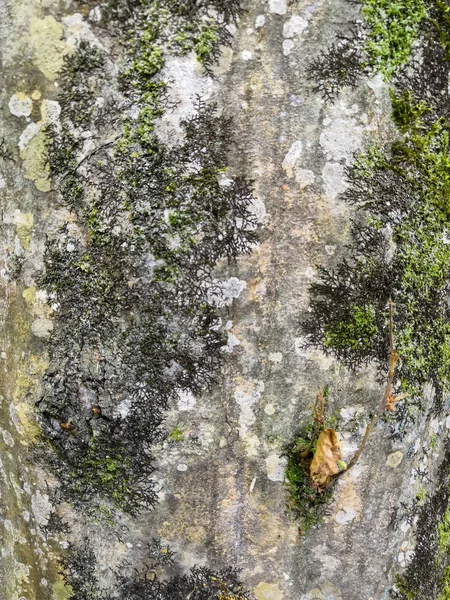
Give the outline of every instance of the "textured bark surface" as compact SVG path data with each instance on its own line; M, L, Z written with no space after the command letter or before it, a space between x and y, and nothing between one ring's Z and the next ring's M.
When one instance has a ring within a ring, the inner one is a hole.
M80 539L87 531L98 555L104 581L110 580L109 566L127 560L139 566L148 540L158 536L176 550L182 569L195 565L240 567L242 579L256 600L384 600L412 545L406 522L394 531L391 524L394 507L418 493L412 470L418 466L416 430L400 442L393 441L385 424L378 424L358 465L340 479L324 523L300 537L296 522L286 512L283 447L294 439L300 425L310 417L317 386L330 385L329 411L341 409L344 421L359 413L367 416L378 405L383 389L370 367L353 374L318 351L302 349L299 325L308 308L308 287L316 276L316 264L332 265L347 240L351 212L338 198L345 187L344 166L350 164L354 152L375 138L381 140L390 137L390 99L380 76L364 83L355 93L344 92L332 106L313 93L304 73L308 64L334 38L342 23L355 14L353 6L341 0L291 2L248 0L234 35L232 49L226 49L212 79L203 75L194 57L171 59L164 68L173 81L171 96L183 101L173 114L166 113L160 136L171 136L180 114L188 114L191 101L197 91L209 96L235 118L237 145L229 161L254 180L257 212L261 222L259 242L250 254L238 260L236 266L219 265L217 277L230 282L230 301L219 310L228 331L221 380L211 393L182 401L168 413L167 429L183 429L183 440L168 441L156 450L160 502L153 511L119 523L120 542L111 530L74 520L73 536ZM0 1L1 93L0 133L14 149L14 160L0 164L0 291L1 356L0 363L0 530L1 534L0 595L3 600L66 598L57 576L54 553L40 528L50 513L45 481L49 476L30 465L27 447L37 434L33 411L47 359L46 341L52 324L52 311L38 285L46 236L70 216L59 206L45 172L41 134L28 138L31 111L42 111L42 120L55 118L58 74L63 58L80 37L92 40L94 35L82 14L74 13L70 1ZM364 432L364 418L355 432L341 439L344 461L352 456ZM445 426L436 420L417 426L424 444ZM7 263L24 259L23 269L17 282L6 275ZM438 453L428 466L432 476Z

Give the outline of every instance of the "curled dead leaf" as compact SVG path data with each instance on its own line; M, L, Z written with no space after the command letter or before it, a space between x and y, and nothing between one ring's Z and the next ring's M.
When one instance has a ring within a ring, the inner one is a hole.
M316 449L310 468L310 475L313 487L318 491L322 491L326 488L330 481L331 476L336 475L340 470L338 463L342 458L341 448L335 430L331 428L322 430L319 436Z

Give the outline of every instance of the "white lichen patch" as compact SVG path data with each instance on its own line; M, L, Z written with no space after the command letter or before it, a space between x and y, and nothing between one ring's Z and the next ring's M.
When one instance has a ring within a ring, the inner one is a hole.
M325 154L328 160L339 161L343 160L350 165L354 153L361 146L363 130L363 127L357 123L356 119L352 118L337 118L329 124L320 135L320 143Z
M285 476L285 472L287 461L286 457L282 457L277 454L270 454L265 460L266 466L266 470L268 479L274 482L280 482L284 481Z
M15 444L14 439L10 433L7 430L3 429L0 428L1 433L5 444L9 447L12 448Z
M168 89L169 101L174 104L174 109L166 112L156 125L156 132L161 139L171 147L184 136L180 121L185 120L194 114L198 95L206 102L210 99L215 90L216 85L211 77L204 75L199 66L195 53L192 52L186 56L167 56L161 76L161 80L173 82Z
M341 568L341 561L337 558L329 554L329 550L325 544L321 544L313 547L313 552L315 557L321 564L324 571L330 574L337 571Z
M74 13L74 14L67 16L62 19L62 23L64 27L65 40L70 49L74 49L80 41L84 40L93 45L100 46L100 43L92 31L89 25L80 13Z
M235 399L241 410L238 422L239 422L240 437L245 437L249 429L256 421L256 416L253 410L253 407L259 398L259 394L253 393L249 394L241 390L237 390L234 395Z
M255 24L255 29L259 29L263 27L265 24L265 19L266 21L265 15L261 14L256 17Z
M45 99L41 103L41 117L42 123L53 124L58 124L61 112L61 107L59 102L53 100Z
M32 122L29 123L20 136L18 145L20 150L24 150L29 144L34 137L38 134L40 130L42 125L41 123Z
M49 516L52 510L52 505L47 494L43 494L38 490L32 495L31 502L32 512L34 516L36 522L39 526L43 526L47 523Z
M221 347L222 352L231 353L235 347L240 345L240 340L233 334L229 332L227 336L227 344Z
M247 282L236 277L230 277L229 279L224 281L216 280L213 281L213 287L208 292L208 302L212 305L218 308L232 305L233 299L237 299L246 288L247 286Z
M276 364L280 364L281 363L283 358L283 354L280 352L269 353L269 361Z
M267 216L265 204L263 200L257 197L253 197L250 202L249 209L256 219L257 223L262 224L266 221Z
M293 15L289 20L284 23L283 30L283 36L286 38L292 38L296 36L300 36L307 27L308 23L304 18L298 15Z
M178 409L181 411L189 411L194 409L197 403L197 401L192 392L186 390L182 390L178 392Z
M403 568L407 567L407 566L411 561L413 558L415 553L413 550L409 549L409 542L405 541L402 545L399 553L398 558L399 565Z
M342 104L334 108L334 113L339 115L336 119L328 118L324 120L325 127L320 136L320 142L324 154L328 162L325 165L322 171L322 176L325 192L327 196L333 199L347 188L347 183L345 179L345 165L350 165L353 160L354 153L361 147L364 128L360 118L358 121L355 115L358 111L357 105L347 108Z
M31 330L34 336L44 339L48 339L53 331L53 322L49 319L43 318L39 318L34 320L31 326Z
M314 183L315 179L315 175L313 171L305 169L299 168L295 168L295 180L300 184L300 188L302 189Z
M258 437L250 431L252 426L256 421L256 416L254 410L255 405L259 402L261 395L264 390L264 383L261 381L249 381L247 382L240 382L234 394L234 398L240 409L238 421L239 429L239 436L246 446L246 451L248 456L257 456L260 443Z
M294 170L302 154L303 149L303 145L301 141L297 139L291 146L286 154L282 163L282 167L286 173L289 178L294 178Z
M285 15L287 11L287 4L286 0L269 0L268 7L270 13L278 15Z
M11 114L17 117L27 117L31 115L32 109L32 101L29 96L22 92L17 92L11 96L8 104Z
M333 199L346 190L348 186L345 176L345 169L343 163L327 162L322 171L322 177L324 185L324 190L327 197Z
M286 57L290 54L295 45L295 40L300 37L308 25L308 21L299 15L294 15L287 21L286 21L283 27L283 34L284 38L283 45L283 53Z

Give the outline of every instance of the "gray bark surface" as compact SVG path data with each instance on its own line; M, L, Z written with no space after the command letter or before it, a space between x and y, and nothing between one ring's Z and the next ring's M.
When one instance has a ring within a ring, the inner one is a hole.
M333 39L341 24L354 15L354 8L342 0L298 1L287 6L285 0L249 0L234 35L232 50L226 49L212 79L201 74L193 56L174 60L165 67L174 80L171 93L175 99L189 99L204 89L235 119L237 145L229 161L254 181L257 212L261 221L259 242L248 256L240 257L235 266L219 265L217 278L230 281L230 301L219 310L229 332L220 381L213 391L174 407L167 416L167 429L182 428L185 440L166 442L156 450L160 502L155 509L132 520L123 518L121 541L109 529L78 521L66 506L66 518L74 518L73 533L79 540L88 532L102 566L102 580L110 581L109 566L127 561L139 566L147 542L157 536L177 552L181 570L196 565L240 567L242 579L256 600L380 600L388 598L388 591L414 543L407 523L393 531L390 519L400 500L409 501L418 490L413 474L419 459L407 450L416 442L412 433L401 442L392 442L387 425L378 424L358 465L340 480L323 524L302 536L286 508L283 449L310 416L317 386L330 385L329 410L345 409L343 415L367 414L378 406L384 388L371 367L353 373L317 350L302 350L299 324L308 310L308 287L317 276L317 264L332 265L347 242L351 210L338 199L345 187L344 170L357 150L374 139L389 138L389 96L380 76L363 83L355 93L344 92L332 106L311 91L305 73L308 63ZM1 328L0 389L0 599L5 600L45 600L65 598L54 554L41 531L51 510L46 491L47 474L30 463L28 448L36 433L33 410L48 357L46 343L54 317L38 286L45 240L67 218L46 181L38 133L32 148L23 141L33 92L40 91L32 110L58 98L57 78L62 58L79 36L94 36L82 16L73 18L70 2L27 0L8 3L0 1L0 133L15 149L15 161L2 164L0 172L0 324ZM352 456L364 431L364 419L357 430L342 439L345 460ZM13 256L25 263L19 281L10 280L4 272ZM165 116L160 136L168 136L185 106ZM442 422L418 426L423 440L446 426Z

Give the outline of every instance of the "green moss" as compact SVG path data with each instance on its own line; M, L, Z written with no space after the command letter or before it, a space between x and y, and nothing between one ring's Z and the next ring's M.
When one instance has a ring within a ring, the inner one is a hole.
M416 131L424 126L422 116L430 112L430 108L426 103L422 101L414 103L412 91L407 89L400 95L396 95L391 89L390 93L392 104L392 119L402 133L405 133L411 130L415 130Z
M202 26L200 33L195 39L195 43L194 48L198 59L201 64L207 65L210 59L213 54L218 42L217 26L213 23L211 24L207 24Z
M436 14L435 18L430 17L430 19L437 31L439 42L444 52L445 60L450 61L450 6L443 0L434 0L433 3Z
M178 442L182 441L186 439L186 428L182 428L178 426L176 426L170 433L167 438L174 441L174 442Z
M316 439L308 456L302 458L302 452L308 447L315 428L315 423L311 422L284 451L284 456L288 459L285 471L285 484L288 494L287 506L288 510L299 523L299 531L301 535L322 522L324 512L332 497L332 487L320 493L312 488L309 472L311 463L317 443Z
M305 327L311 338L352 366L375 358L383 371L386 367L387 329L388 322L386 305L390 297L394 302L395 345L402 360L398 375L402 388L413 397L418 397L425 382L432 380L442 399L442 392L450 389L450 312L447 299L450 268L450 245L448 241L450 226L450 164L448 123L442 119L429 120L430 108L423 102L414 102L410 93L393 95L394 118L403 134L388 147L372 148L359 158L349 174L350 186L345 196L354 205L359 206L361 213L353 226L349 260L345 260L333 271L322 271L322 282L312 285L312 314ZM388 235L392 238L394 253L391 261L387 262Z
M373 306L361 307L353 306L350 310L349 319L335 323L326 328L325 333L325 339L324 343L326 347L335 349L350 348L355 350L362 346L364 348L370 347L372 339L375 335L377 331L374 316L375 316Z
M365 62L372 67L382 72L389 78L393 75L397 68L405 64L411 55L412 47L420 32L420 26L426 15L426 4L424 0L362 0L362 12L367 30L367 37L365 43L364 52L366 56Z

